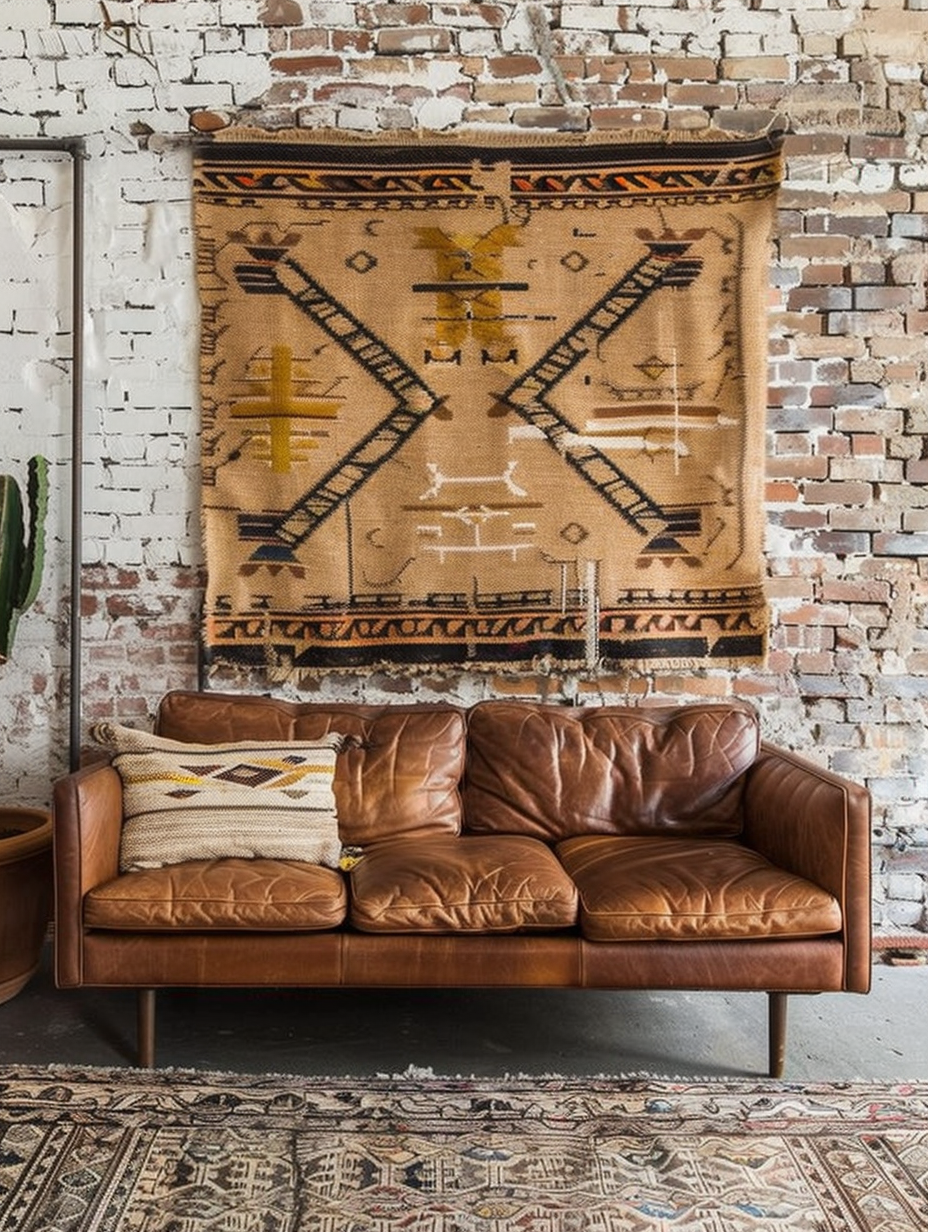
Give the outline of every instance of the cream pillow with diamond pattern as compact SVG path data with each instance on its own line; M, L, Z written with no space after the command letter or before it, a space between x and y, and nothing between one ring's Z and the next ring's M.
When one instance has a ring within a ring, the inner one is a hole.
M124 817L119 864L123 872L196 860L230 857L287 859L337 867L341 851L333 786L336 756L343 739L335 734L318 741L269 742L249 741L219 745L187 744L107 722L92 727L92 738L115 753L112 762L123 783Z

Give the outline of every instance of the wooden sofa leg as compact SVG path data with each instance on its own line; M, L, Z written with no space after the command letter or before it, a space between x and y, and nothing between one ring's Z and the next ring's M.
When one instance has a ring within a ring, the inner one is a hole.
M788 994L781 992L768 992L768 1075L773 1078L782 1078L785 1066Z
M138 1065L145 1068L153 1068L155 1061L155 1027L156 993L155 989L139 989L137 996L137 1043Z

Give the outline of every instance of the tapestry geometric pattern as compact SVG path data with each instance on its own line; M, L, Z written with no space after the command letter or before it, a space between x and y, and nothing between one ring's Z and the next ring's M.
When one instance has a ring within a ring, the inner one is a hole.
M203 517L208 578L203 636L209 664L268 668L284 676L344 669L614 670L625 665L757 661L766 651L767 610L763 590L763 440L766 393L768 249L781 173L779 136L688 135L636 141L423 135L387 139L316 133L215 140L197 152L194 181L201 322Z

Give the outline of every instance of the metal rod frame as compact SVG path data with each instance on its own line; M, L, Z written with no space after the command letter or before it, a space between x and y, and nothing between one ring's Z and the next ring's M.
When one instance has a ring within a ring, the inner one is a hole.
M84 303L84 164L86 156L84 139L75 137L62 139L26 138L0 138L0 152L68 154L72 161L71 331L72 337L71 409L72 458L71 463L70 558L70 591L69 769L76 770L80 763L81 723L81 633L83 501L82 472L83 463Z

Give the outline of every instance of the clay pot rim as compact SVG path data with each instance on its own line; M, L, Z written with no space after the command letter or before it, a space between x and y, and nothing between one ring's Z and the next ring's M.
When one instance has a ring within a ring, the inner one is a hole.
M48 847L52 840L52 819L49 811L35 808L12 806L0 806L0 830L13 829L19 832L8 836L0 837L0 864L6 864L23 858Z

